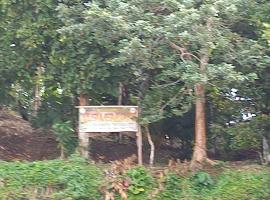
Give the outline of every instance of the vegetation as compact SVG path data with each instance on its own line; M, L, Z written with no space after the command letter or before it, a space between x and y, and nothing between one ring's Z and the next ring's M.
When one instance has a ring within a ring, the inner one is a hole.
M216 199L220 200L239 199L269 199L269 182L269 174L252 172L226 171L218 176L211 179L209 174L200 172L189 179L181 177L175 175L171 175L167 177L165 190L160 194L159 199L190 199L211 200Z
M171 0L157 1L153 0L145 1L138 0L128 2L119 0L109 1L86 1L82 0L70 1L17 1L1 0L1 21L0 25L1 35L0 67L1 73L1 105L16 109L26 119L31 119L36 126L50 127L56 123L70 121L75 125L75 105L87 105L91 97L91 105L122 104L136 104L141 106L140 124L150 127L150 131L156 134L153 130L172 126L175 118L181 124L183 120L182 116L187 113L194 113L194 119L190 118L190 124L196 136L184 136L184 140L194 144L193 159L192 165L196 166L207 161L207 145L211 146L212 138L225 141L218 150L226 149L229 145L227 139L231 128L225 125L232 120L241 123L241 114L269 115L269 50L268 37L269 22L267 1L260 0L248 1L238 0L214 1L179 1ZM170 135L180 138L185 129L181 126ZM269 143L268 133L263 136L264 142ZM238 90L233 97L230 89ZM216 131L217 126L223 130L222 134Z
M75 156L66 161L60 160L44 161L40 161L29 163L22 163L18 162L10 163L1 161L0 177L1 181L0 195L1 199L94 199L101 199L101 193L99 192L99 188L102 182L102 171L92 164L90 164L82 158Z
M245 200L249 199L256 200L266 200L270 198L270 173L268 169L254 165L248 169L228 169L218 174L212 175L206 172L201 171L194 174L189 174L184 176L172 171L161 176L153 176L151 172L141 167L133 167L125 172L125 176L130 181L125 191L127 199L132 200L141 199L174 200L178 199L221 200ZM0 194L1 199L88 199L103 199L106 193L103 188L110 188L109 182L105 181L106 177L102 172L111 166L100 167L77 156L73 156L66 160L40 161L29 163L16 162L12 163L5 162L1 162L0 177L1 181ZM120 199L117 191L114 191L114 196Z
M61 150L61 158L73 154L77 145L77 112L75 107L79 105L138 105L140 109L139 122L149 141L153 138L152 147L161 145L166 136L170 144L176 141L179 152L184 152L184 158L191 160L189 168L196 174L182 176L168 172L158 178L145 168L128 168L120 172L107 185L103 181L102 169L77 157L62 161L58 160L27 163L0 163L0 197L6 199L100 199L106 192L108 199L112 193L116 198L129 199L200 199L204 200L225 199L270 199L269 174L268 170L250 171L225 171L215 177L201 170L206 165L216 163L208 157L232 161L234 152L253 152L261 164L270 165L270 50L270 4L267 0L96 0L0 0L0 112L4 109L14 110L35 127L52 130Z

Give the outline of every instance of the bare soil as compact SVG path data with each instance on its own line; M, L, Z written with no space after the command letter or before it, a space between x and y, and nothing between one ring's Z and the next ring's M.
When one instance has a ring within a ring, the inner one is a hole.
M28 121L23 120L22 118L13 113L9 111L5 111L1 110L0 113L0 159L8 161L21 160L28 160L28 161L49 159L59 157L59 151L57 147L57 143L53 134L40 129L33 129Z
M116 160L121 160L128 157L132 156L133 154L137 155L137 148L135 140L131 140L127 142L123 143L121 143L114 141L108 141L100 139L97 139L92 141L90 151L91 158L92 158L96 161L101 161L107 163ZM168 164L169 160L172 159L179 159L183 160L184 158L181 154L180 150L176 148L172 148L168 146L162 145L164 146L161 146L155 150L155 156L157 162L161 164ZM149 146L146 142L143 146L143 162L147 164L149 162L149 158L150 148Z
M53 159L59 157L60 152L57 146L56 138L54 136L52 132L42 129L34 129L27 120L26 121L12 111L0 110L0 160L12 161L17 160L29 160L27 161ZM129 138L125 137L123 142L119 143L117 140L118 138L116 134L112 134L110 137L104 138L99 138L92 140L90 150L91 158L99 162L103 162L107 163L111 161L123 159L137 153L136 142L134 138ZM176 148L172 148L168 146L162 146L156 150L156 157L159 158L159 163L168 163L169 159L181 157L181 152ZM149 147L147 143L143 146L144 152L144 162L148 164L149 151Z
M27 161L54 159L60 157L60 152L57 146L57 142L55 136L51 131L42 129L34 129L29 122L23 119L14 112L5 110L0 110L0 160L12 161L19 160L29 160ZM121 144L118 140L117 134L112 134L111 136L92 139L89 151L90 151L91 158L97 162L101 162L108 163L115 160L122 160L134 154L137 155L136 139L125 136ZM169 160L176 159L180 159L181 161L188 159L187 154L179 149L167 144L163 144L158 146L155 152L156 164L168 164ZM240 160L246 161L247 159L256 160L257 153L253 151L249 152L245 151L243 152L235 152L231 161ZM147 164L149 157L149 146L145 140L143 147L143 153L144 163ZM235 166L240 164L236 162ZM213 159L217 159L214 156Z

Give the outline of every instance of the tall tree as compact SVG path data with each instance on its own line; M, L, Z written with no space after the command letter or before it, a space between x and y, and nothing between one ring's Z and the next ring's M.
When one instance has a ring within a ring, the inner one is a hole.
M25 1L13 1L1 0L0 3L1 9L0 13L1 17L0 27L1 35L1 51L0 56L3 58L0 67L2 70L11 73L6 77L2 77L9 80L10 85L9 89L11 94L27 93L28 98L29 110L35 113L40 105L41 101L42 81L43 83L46 70L50 63L49 58L51 47L57 34L56 30L60 23L56 16L57 11L55 10L57 6L58 2L52 0L44 1L33 1L29 0ZM22 96L21 94L16 96Z
M265 93L267 89L259 82L263 80L263 75L268 59L261 41L257 42L257 34L247 22L247 9L250 5L246 6L244 0L214 0L202 1L184 0L180 1L174 0L139 0L129 1L119 0L90 2L81 0L71 1L21 1L14 2L5 0L1 0L1 15L3 19L0 23L1 39L0 61L1 72L8 74L14 71L15 77L0 78L0 83L13 87L15 92L32 88L29 96L33 97L35 85L38 92L43 87L47 96L56 97L60 95L70 96L74 103L76 97L80 96L85 100L91 98L93 104L101 104L116 103L119 95L118 85L122 83L128 97L126 103L140 103L142 110L141 124L149 124L176 115L181 115L195 107L195 137L192 167L196 168L207 160L206 131L207 126L205 108L208 93L218 90L227 91L236 86L240 87L243 83L251 85L251 81L258 77L261 78L257 82ZM5 94L9 94L9 89L5 89ZM267 37L267 29L264 35Z
M102 1L100 4L90 3L86 3L83 1L78 1L74 3L61 3L58 8L59 13L59 17L62 21L64 25L58 30L60 37L58 41L53 47L54 49L51 55L50 59L54 66L51 71L52 77L56 77L61 89L62 89L65 94L71 94L85 100L90 98L92 104L105 104L107 99L108 102L116 101L118 94L118 85L125 73L125 69L121 70L111 65L111 60L117 52L117 47L118 38L125 34L125 28L122 24L122 19L118 18L113 18L109 12L102 12L102 9L98 6L102 6Z
M208 161L206 151L206 132L205 101L206 89L212 87L223 88L230 87L231 83L238 81L242 82L249 79L253 79L257 76L252 71L242 70L243 65L237 63L243 58L235 56L235 52L244 46L246 51L250 54L248 57L253 56L253 49L249 48L248 44L259 45L247 37L239 34L235 31L233 26L241 16L242 14L238 8L243 2L241 1L225 1L189 2L184 2L178 5L178 10L166 17L165 21L172 26L167 26L167 31L172 34L168 35L171 45L179 54L184 63L191 65L196 73L198 73L198 79L193 81L194 87L196 111L195 120L195 142L191 167L196 167L206 161ZM244 67L248 68L252 67L249 63ZM258 56L259 61L264 57Z
M137 1L132 3L132 6L137 8L140 12L144 12L139 19L133 18L129 19L129 23L134 25L133 27L140 22L140 29L149 31L157 35L151 38L162 38L155 49L162 47L164 57L160 60L166 60L168 65L174 66L177 61L177 74L171 75L167 72L174 73L165 65L167 69L159 71L159 78L164 74L171 78L161 80L164 82L169 79L172 82L171 87L180 86L176 83L184 84L185 87L194 92L195 96L196 113L195 118L195 144L192 162L192 166L208 161L206 151L206 132L205 109L205 87L219 87L226 88L233 82L238 81L242 81L255 78L255 74L246 71L245 76L241 73L241 68L236 68L240 65L235 65L235 61L240 58L234 57L235 51L241 46L250 43L249 39L235 33L231 24L235 23L238 13L237 6L240 1L231 2L227 1L214 1L202 2L184 1L180 3L176 1L163 1L159 3L152 1L145 2ZM175 51L168 55L168 46L173 48ZM150 38L144 37L146 32L143 32L142 41L148 41ZM171 59L173 55L179 55L179 60ZM123 50L129 50L130 45L127 45ZM144 50L149 46L143 46ZM247 52L253 52L249 48ZM162 62L158 62L162 66ZM186 95L190 95L189 91ZM141 26L145 25L144 29Z
M98 69L105 69L101 67L107 62L107 67L111 64L118 73L122 70L126 72L127 79L120 82L128 83L132 95L140 99L140 92L144 93L142 101L143 115L148 116L143 119L150 123L166 117L165 113L176 113L181 114L185 109L190 107L191 99L186 97L195 97L195 139L192 166L196 166L208 161L206 143L206 128L205 109L206 93L209 88L230 88L233 82L243 82L256 79L256 74L249 70L255 63L241 62L247 59L236 53L243 48L250 59L254 53L253 47L261 47L256 42L245 35L238 33L234 26L245 11L237 9L245 2L240 0L230 1L219 1L215 0L203 2L199 1L156 1L152 0L146 1L137 0L130 2L115 0L109 2L99 1L87 4L85 9L78 21L67 21L67 27L62 30L69 32L76 32L78 38L88 34L87 41L91 44L87 46L86 50L94 44L93 48L97 50L104 49L93 57L92 61L98 61L98 57L102 55L103 61L93 65L98 67L91 74L96 73ZM108 74L108 80L118 84L118 80ZM87 55L85 50L81 52L83 56ZM261 54L257 58L260 64ZM67 8L62 7L64 14ZM182 98L182 102L176 102Z

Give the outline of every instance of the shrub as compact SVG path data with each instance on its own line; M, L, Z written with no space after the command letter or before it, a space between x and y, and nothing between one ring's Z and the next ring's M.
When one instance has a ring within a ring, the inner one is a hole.
M183 180L183 178L178 176L179 175L173 174L168 174L167 176L164 184L165 184L164 190L158 195L157 200L161 200L165 199L172 200L178 200L182 195L182 189L181 184Z
M213 179L208 173L204 172L200 172L190 177L181 177L177 175L173 174L167 175L165 183L164 190L158 195L157 200L270 200L270 173L262 171L254 172L246 171L228 170Z
M191 176L184 177L177 174L168 173L166 176L155 180L148 170L142 167L137 167L130 169L122 174L118 174L115 180L120 182L127 181L126 189L123 191L127 193L128 200L145 200L149 199L164 200L270 200L270 174L268 168L257 168L255 171L252 166L249 166L252 170L247 169L243 170L236 170L234 169L228 170L213 178L207 172L199 172ZM100 168L84 159L78 156L73 156L66 160L58 160L30 162L0 162L0 199L15 200L31 199L48 200L99 200L104 198L104 194L101 191L101 186L109 186L110 183L106 181ZM120 199L120 194L115 194L116 199Z
M67 155L69 155L74 152L74 150L77 145L77 140L75 137L74 130L73 130L71 121L65 121L67 122L62 122L54 123L52 127L54 133L56 137L56 139L61 150L61 158L63 158Z
M142 167L136 167L127 171L126 175L130 178L131 183L128 189L128 194L129 200L137 200L148 199L149 195L152 190L154 186L154 179L146 169Z
M204 199L209 199L232 200L270 200L270 174L265 172L250 172L244 171L246 172L236 171L226 171L218 177L216 184L208 198Z
M209 173L204 172L200 171L202 172L198 172L192 176L191 180L196 188L201 189L203 188L212 186L214 183L213 179L212 178Z
M99 186L101 185L102 175L101 170L84 160L83 158L73 157L65 161L62 160L40 161L30 163L26 162L17 162L13 163L3 162L0 163L0 179L1 183L0 190L0 199L53 199L57 200L68 199L90 200L91 199L95 200L101 198L101 194L99 191Z

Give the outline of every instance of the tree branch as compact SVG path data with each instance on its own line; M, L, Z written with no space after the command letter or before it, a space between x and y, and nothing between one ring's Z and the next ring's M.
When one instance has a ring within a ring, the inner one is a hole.
M160 84L156 84L156 86L151 87L153 88L163 88L173 85L175 85L182 81L182 79L177 79L179 80L170 83L159 85Z
M187 51L188 50L184 47L180 47L182 46L177 45L174 43L170 41L169 42L170 46L174 49L180 52L180 56L183 61L187 60L183 57L187 56L190 61L192 56L194 58L199 62L201 62L201 60L195 55Z
M187 88L180 88L180 90L170 99L160 108L160 113L162 113L165 108L171 103L175 100L180 97L182 97L186 94L189 94L190 92L191 91ZM178 95L181 94L180 96Z

